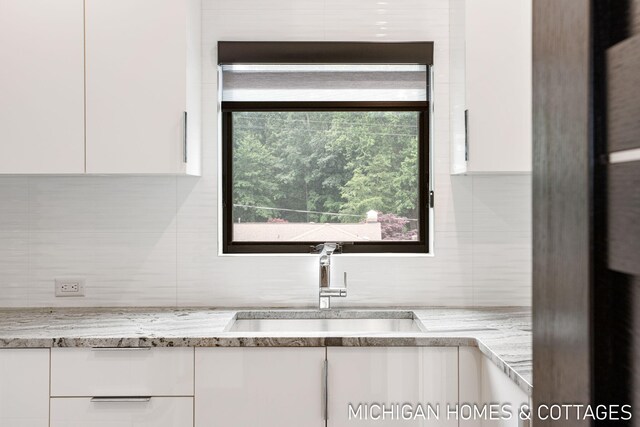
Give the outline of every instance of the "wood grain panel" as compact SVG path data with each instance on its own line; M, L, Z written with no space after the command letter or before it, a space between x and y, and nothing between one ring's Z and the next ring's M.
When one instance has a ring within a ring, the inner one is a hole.
M640 34L640 0L633 0L631 8L632 12L632 25L631 29L633 34Z
M592 386L590 372L591 358L590 344L590 218L589 164L590 126L590 0L533 0L533 139L534 151L533 174L533 361L533 404L553 402L573 402L585 404L589 402ZM582 421L570 420L556 421L536 420L535 425L574 426L585 425Z
M607 100L608 134L608 146L610 152L640 147L640 94L640 41L640 35L636 35L608 49L607 56L608 92Z
M631 342L631 350L626 360L625 368L625 372L630 377L630 381L632 385L629 401L632 402L634 408L637 408L640 401L640 370L634 362L640 360L640 316L637 314L640 313L640 277L636 277L626 276L628 283L627 287L629 296L628 303L631 307L631 311L632 315L628 317L625 333L629 333L630 337L624 343Z
M640 275L640 190L640 161L615 164L609 166L608 191L609 196L608 203L609 220L608 229L608 262L611 269L629 274Z

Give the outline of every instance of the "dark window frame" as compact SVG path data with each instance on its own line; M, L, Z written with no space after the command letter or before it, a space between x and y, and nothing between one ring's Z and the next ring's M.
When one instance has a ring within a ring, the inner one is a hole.
M419 206L419 240L415 241L344 242L336 242L342 244L342 253L429 253L429 212L431 207L430 198L430 102L250 102L228 102L221 102L222 126L222 152L223 254L311 253L311 246L325 242L244 242L233 241L233 202L232 198L233 188L233 140L232 117L233 112L336 111L414 111L419 113L419 127L418 150L419 165L418 178Z

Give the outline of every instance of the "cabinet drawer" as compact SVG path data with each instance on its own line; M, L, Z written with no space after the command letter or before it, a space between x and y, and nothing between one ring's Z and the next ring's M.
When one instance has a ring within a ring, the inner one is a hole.
M51 398L51 427L94 427L117 426L156 427L193 427L193 397L153 397L146 401L94 401L90 398Z
M119 349L53 348L51 354L51 396L60 396L192 396L194 388L194 349L189 347L181 348Z
M47 427L49 415L49 349L0 349L0 426L21 427Z

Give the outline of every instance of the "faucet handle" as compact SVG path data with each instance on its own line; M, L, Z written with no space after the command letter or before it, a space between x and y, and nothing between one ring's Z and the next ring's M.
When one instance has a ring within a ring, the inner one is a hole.
M330 243L326 242L321 244L315 245L310 245L310 253L314 253L318 254L326 251L330 255L334 253L338 254L342 252L342 245L338 243Z
M322 244L315 245L311 245L310 248L310 253L315 254L320 254L323 250L325 247L326 243L320 243Z

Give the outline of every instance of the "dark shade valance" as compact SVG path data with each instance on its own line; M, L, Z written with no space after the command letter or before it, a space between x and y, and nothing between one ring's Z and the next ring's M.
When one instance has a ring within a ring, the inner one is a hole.
M218 45L218 64L412 64L433 65L433 42L254 42L220 41Z

